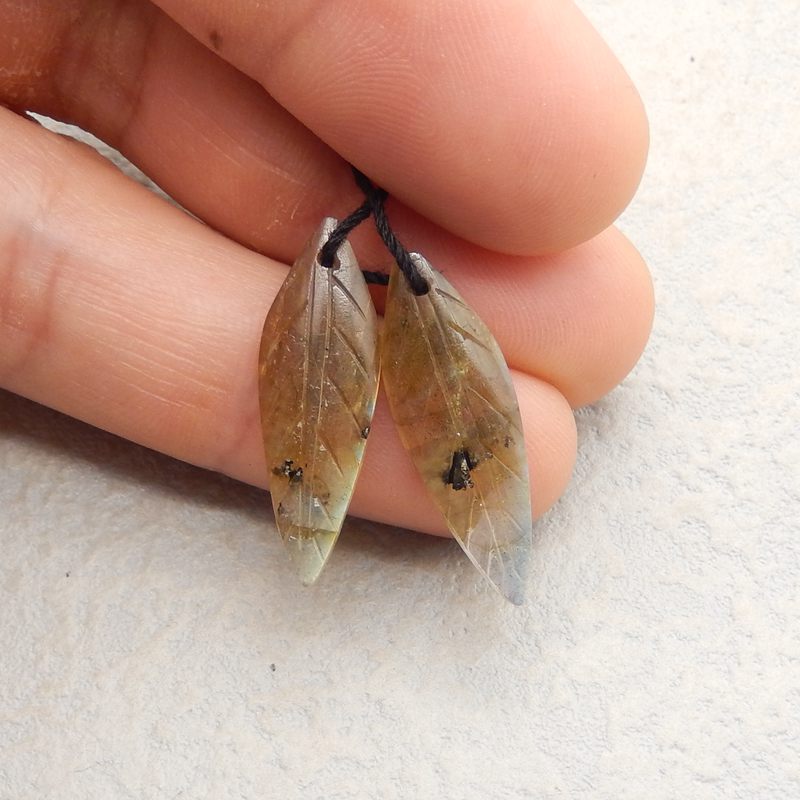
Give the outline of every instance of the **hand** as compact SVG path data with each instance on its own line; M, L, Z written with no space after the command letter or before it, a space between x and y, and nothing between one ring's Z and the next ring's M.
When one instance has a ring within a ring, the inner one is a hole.
M30 3L0 0L0 103L0 175L0 385L147 446L249 482L265 485L255 382L261 323L287 268L324 215L344 216L361 201L346 164L351 161L393 194L389 215L402 241L442 269L493 330L513 371L528 439L536 513L546 510L564 490L574 461L575 429L570 407L593 401L613 387L633 366L648 337L653 308L650 278L636 250L610 225L630 199L641 176L647 147L647 124L638 95L621 67L579 11L567 0L335 0L323 3L306 0L157 0L40 0ZM443 531L442 519L425 495L380 401L351 513L432 533ZM202 223L126 178L87 147L49 132L17 113L29 110L76 123L122 151ZM377 239L361 231L353 240L364 269L387 265Z

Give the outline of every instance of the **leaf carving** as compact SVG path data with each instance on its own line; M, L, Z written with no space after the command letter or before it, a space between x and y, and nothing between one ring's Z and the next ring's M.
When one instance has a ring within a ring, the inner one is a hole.
M310 584L319 576L340 532L360 469L378 388L377 323L369 292L349 242L342 245L333 269L322 267L317 260L319 250L337 224L336 219L326 218L292 267L269 312L263 329L259 359L259 395L265 458L270 471L269 486L278 528L303 583Z
M453 534L479 571L507 598L518 605L523 599L532 539L532 518L528 467L519 409L510 374L500 348L482 321L444 277L419 254L411 255L431 290L417 297L398 268L394 267L389 284L383 333L383 379L392 414L401 438L427 488L442 511Z

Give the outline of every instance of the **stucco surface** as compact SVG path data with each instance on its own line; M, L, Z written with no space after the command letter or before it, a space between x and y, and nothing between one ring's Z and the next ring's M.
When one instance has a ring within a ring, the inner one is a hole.
M585 0L580 4L605 34L641 88L652 123L652 156L640 193L620 223L652 264L659 306L652 340L639 366L611 396L577 413L581 453L567 496L538 524L529 602L518 610L485 590L455 544L352 520L321 583L309 590L296 585L269 519L264 493L163 457L8 394L0 393L0 792L2 800L129 798L656 798L789 800L800 796L800 408L800 271L799 55L796 2Z

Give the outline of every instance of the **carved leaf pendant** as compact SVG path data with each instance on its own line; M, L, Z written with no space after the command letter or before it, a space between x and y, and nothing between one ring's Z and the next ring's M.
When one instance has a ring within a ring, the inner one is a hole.
M259 362L259 394L264 447L269 474L269 486L278 528L303 583L310 584L319 576L340 532L359 472L375 404L379 375L376 316L366 284L349 242L342 245L333 268L320 266L317 255L338 221L326 217L293 266L268 313L262 335Z
M430 288L427 294L416 296L403 275L395 265L389 283L383 334L383 379L392 414L402 441L433 498L443 512L450 529L478 570L508 599L517 605L523 601L532 537L532 520L528 468L518 403L505 360L490 331L446 279L418 254L411 255Z

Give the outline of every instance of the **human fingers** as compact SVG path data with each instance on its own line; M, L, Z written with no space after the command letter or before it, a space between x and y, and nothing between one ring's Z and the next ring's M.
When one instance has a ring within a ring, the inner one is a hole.
M465 238L499 251L525 253L564 248L590 238L611 223L630 199L642 173L647 145L647 125L639 97L621 65L575 5L568 0L442 0L433 4L427 0L343 0L321 3L310 0L235 0L222 4L214 0L155 0L158 5L196 37L261 84L279 102L334 149L425 216Z
M330 210L349 184L341 161L254 84L211 52L215 47L227 59L253 76L324 140L412 206L452 231L492 248L510 252L552 251L584 240L608 225L629 199L641 173L646 145L646 124L637 95L615 59L574 6L564 2L532 4L518 0L452 0L442 3L330 3L312 13L307 2L166 3L162 5L209 47L199 45L145 1L108 5L95 0L50 1L40 21L52 34L43 38L28 17L5 12L6 54L22 54L22 74L17 68L16 90L41 102L43 112L69 116L124 150L171 193L204 218L242 240L231 227L252 233L266 226L253 216L266 196L277 211L276 226L299 210L318 218L321 210L309 195ZM24 46L32 31L53 45L29 53ZM220 208L219 223L208 211ZM285 259L287 253L261 248Z
M343 213L358 202L342 161L251 81L205 49L156 8L137 3L112 6L73 1L62 4L44 3L49 13L39 21L51 27L50 37L62 46L16 56L11 42L23 39L30 25L19 27L17 38L8 38L14 27L7 25L0 63L25 63L0 75L0 95L10 102L77 121L131 155L177 200L214 226L271 255L290 261L323 214ZM511 365L552 382L576 405L594 400L612 388L634 364L646 340L652 314L652 298L647 271L633 248L619 235L609 231L569 253L533 259L506 257L466 243L399 205L392 206L392 218L404 239L454 276L464 294L478 304L497 333ZM387 257L378 242L356 233L356 245L364 263ZM73 18L82 7L85 13L77 23Z
M265 475L257 408L257 352L263 318L286 272L286 267L235 244L130 181L89 150L2 110L0 136L7 144L0 153L0 169L8 182L0 217L0 385L137 442L198 465L263 486ZM425 497L383 407L374 420L365 467L352 508L354 514L407 527L442 533L443 525ZM570 474L575 448L574 422L565 398L548 383L515 371L535 485L534 504L539 514L561 494Z
M0 0L0 102L19 112L33 111L82 127L127 156L172 197L211 226L259 252L290 262L323 215L343 216L361 201L346 163L250 79L196 41L165 14L148 2L107 3L102 0L43 0L28 7Z
M393 218L399 230L458 286L461 293L484 317L513 367L553 384L575 407L596 401L618 384L638 361L649 337L654 313L654 297L651 276L640 254L621 232L613 226L587 242L563 252L533 257L506 256L486 250L451 236L438 227L417 218L412 221L404 210L398 208Z

